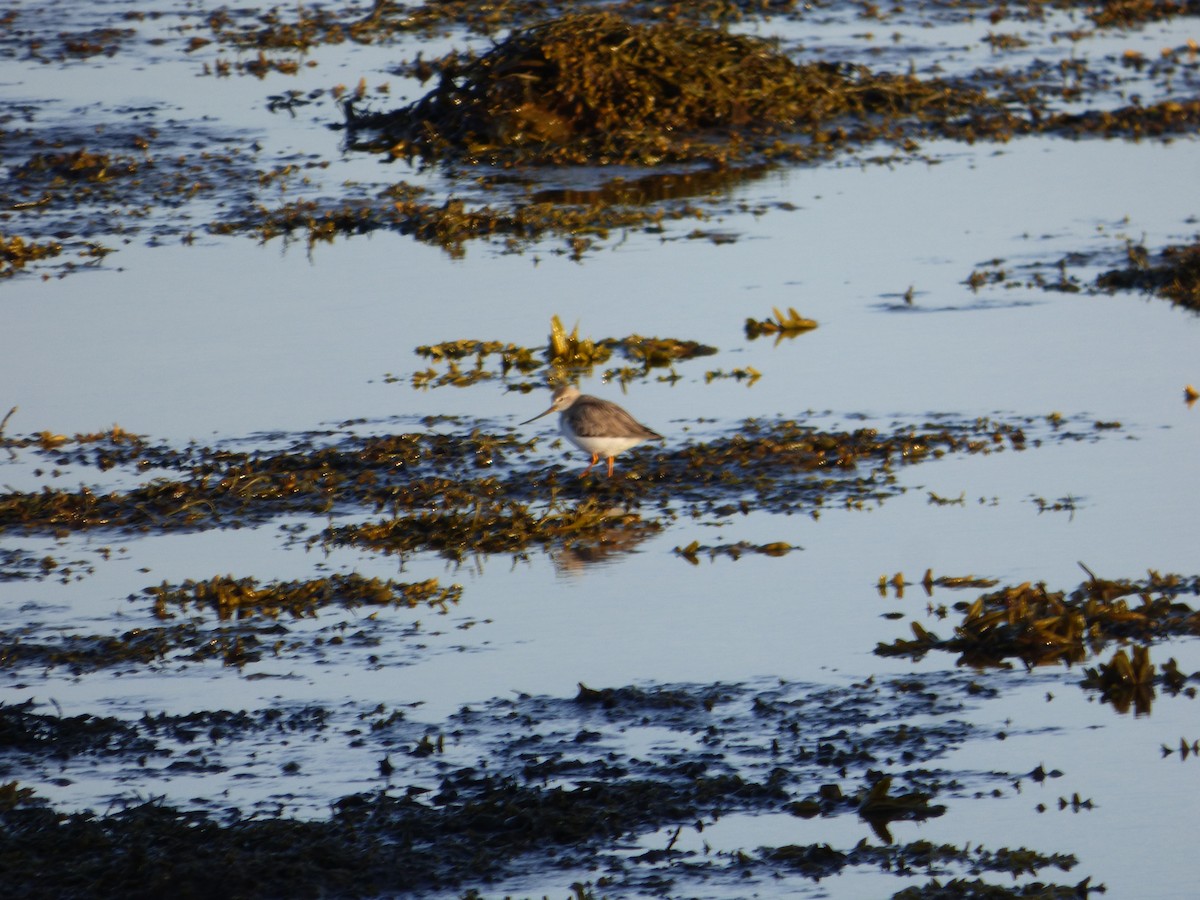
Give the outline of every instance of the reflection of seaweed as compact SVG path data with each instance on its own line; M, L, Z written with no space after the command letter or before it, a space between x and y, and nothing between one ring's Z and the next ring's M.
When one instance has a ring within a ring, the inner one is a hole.
M744 553L755 553L772 557L779 557L802 548L780 541L759 545L743 542L713 546L701 545L697 540L684 547L675 547L673 552L693 565L699 565L699 554L703 553L714 560L720 555L727 556L737 561Z
M612 545L618 533L627 532L633 542L662 527L660 523L643 519L635 513L613 511L608 504L589 499L569 507L557 507L538 513L524 504L479 502L471 509L420 512L372 523L351 524L329 528L322 539L330 545L364 547L383 553L406 554L418 551L433 550L449 558L461 561L469 556L481 554L518 554L532 548L561 547L567 542L576 547Z
M891 794L892 776L885 776L877 781L862 795L858 805L858 814L871 825L875 834L888 844L893 841L887 825L894 821L919 821L943 815L947 809L944 805L928 803L932 796L929 792L913 791L896 794Z
M785 337L791 338L797 335L816 328L819 324L814 320L803 317L794 308L789 307L786 315L777 308L773 309L774 317L761 320L747 318L745 325L746 338L753 340L761 335L772 334L777 335L777 342Z
M1097 689L1102 692L1101 699L1112 704L1119 713L1127 713L1133 704L1138 715L1149 714L1154 697L1155 667L1150 661L1148 648L1144 645L1136 645L1132 651L1132 658L1122 649L1118 650L1108 663L1100 662L1098 666L1086 668L1082 684L1086 688Z

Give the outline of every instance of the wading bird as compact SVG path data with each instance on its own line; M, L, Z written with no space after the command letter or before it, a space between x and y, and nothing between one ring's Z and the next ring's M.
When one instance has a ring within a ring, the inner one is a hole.
M590 395L583 394L574 386L566 385L556 389L552 396L552 404L547 410L521 424L526 424L554 412L560 412L560 427L563 435L572 443L592 456L591 463L579 477L586 476L602 456L608 459L608 475L612 478L615 455L647 441L665 439L660 435L641 424L619 405Z

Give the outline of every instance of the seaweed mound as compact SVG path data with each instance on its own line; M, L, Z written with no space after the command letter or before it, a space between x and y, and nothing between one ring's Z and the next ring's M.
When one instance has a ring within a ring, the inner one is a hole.
M612 12L567 15L514 32L485 55L462 62L452 58L441 60L439 86L407 108L385 114L359 115L346 106L350 129L373 128L384 134L384 144L366 145L402 157L453 158L492 163L650 163L701 158L722 160L742 155L751 148L742 140L811 127L840 115L868 111L890 112L911 106L911 96L940 92L912 78L873 76L853 67L822 64L798 66L764 40L715 29L675 23L639 24Z

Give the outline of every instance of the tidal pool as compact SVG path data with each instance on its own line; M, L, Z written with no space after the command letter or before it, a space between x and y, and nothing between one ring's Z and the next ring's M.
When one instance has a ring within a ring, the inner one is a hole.
M297 11L47 3L17 10L0 49L0 78L9 97L0 234L64 247L0 280L6 343L0 358L0 476L0 809L23 827L50 809L61 832L109 849L68 866L14 828L0 842L1 877L22 897L51 891L153 896L186 884L203 893L211 851L237 896L962 897L975 880L1023 896L1191 897L1195 881L1187 825L1200 780L1195 707L1200 657L1193 634L1105 636L1070 665L966 665L940 649L916 659L873 652L922 628L946 639L985 592L1028 582L1068 593L1095 578L1143 582L1151 571L1195 580L1200 423L1184 389L1199 382L1197 314L1152 293L1098 291L1096 278L1147 251L1196 242L1195 134L1135 139L1039 134L973 142L931 135L903 148L882 140L815 163L779 163L688 196L689 215L595 234L581 253L568 232L438 246L385 226L323 240L222 229L249 207L368 202L402 179L438 200L507 206L536 191L611 189L611 170L419 168L346 149L337 99L365 78L371 103L398 107L426 91L400 64L498 40L458 22L377 39L264 50L265 72L213 23L290 21ZM990 84L999 71L1061 92L1047 108L1069 113L1195 99L1197 18L1100 28L1079 5L918 4L902 11L832 2L761 18L746 4L735 30L774 39L789 56ZM587 339L662 336L714 346L718 353L620 376L619 356L577 375L584 390L619 402L668 441L618 457L615 479L573 480L587 462L547 421L516 427L547 404L546 369L421 390L411 376L435 365L415 348L471 338L542 350L554 316ZM331 540L327 530L432 515L454 503L376 507L362 494L421 483L424 465L452 484L550 516L608 507L654 528L614 527L499 552L404 551ZM332 600L301 617L184 606L159 617L147 589L227 576L270 586L347 575L463 588L445 607ZM33 498L52 491L128 498L138 485L218 483L238 461L247 500L180 527L157 506L120 528L27 518ZM716 449L861 430L885 437L953 430L964 444L938 452L857 457L854 468L783 466L712 472ZM69 198L52 178L27 197L33 158L79 150L138 159L138 185L103 181ZM256 506L252 486L326 450L337 453L328 510L279 492ZM1083 686L1086 674L1147 643L1156 678L1132 694ZM748 339L743 323L793 308L819 325L801 335ZM386 455L372 446L413 434L421 464ZM142 886L134 845L150 841L162 863ZM925 572L993 583L922 588ZM352 4L323 11L350 22L371 12ZM499 450L440 457L482 439ZM184 822L204 831L191 854Z

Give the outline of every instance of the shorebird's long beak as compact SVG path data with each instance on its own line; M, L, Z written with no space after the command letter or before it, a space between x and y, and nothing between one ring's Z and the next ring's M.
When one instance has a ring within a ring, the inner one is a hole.
M526 421L519 423L519 425L529 424L529 423L549 414L555 411L555 407L551 406L550 408Z

